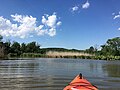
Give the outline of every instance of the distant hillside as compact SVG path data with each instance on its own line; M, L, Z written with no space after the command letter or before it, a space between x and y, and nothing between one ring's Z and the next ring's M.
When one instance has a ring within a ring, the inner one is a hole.
M72 49L60 48L42 48L40 49L41 53L45 53L51 51L64 52L86 52L83 50Z

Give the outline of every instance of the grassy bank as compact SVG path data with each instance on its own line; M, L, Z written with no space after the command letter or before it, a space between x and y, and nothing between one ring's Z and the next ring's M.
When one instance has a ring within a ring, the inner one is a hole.
M46 53L47 56L52 57L57 57L55 56L59 57L63 57L67 56L71 57L76 56L76 57L83 56L94 56L92 55L87 53L77 52L60 52L54 51L50 51Z
M33 53L24 53L19 56L16 56L18 55L14 53L13 55L13 53L9 54L8 58L9 56L9 58L13 57L17 57L20 58L18 57L23 58L66 58L81 59L87 59L102 60L120 60L120 56L106 56L100 55L98 56L85 53L71 52L50 52L52 51L45 53L47 54Z

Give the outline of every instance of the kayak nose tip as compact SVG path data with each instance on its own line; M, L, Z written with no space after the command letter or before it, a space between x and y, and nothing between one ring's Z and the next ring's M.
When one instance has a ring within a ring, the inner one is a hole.
M79 74L80 79L82 79L82 73Z

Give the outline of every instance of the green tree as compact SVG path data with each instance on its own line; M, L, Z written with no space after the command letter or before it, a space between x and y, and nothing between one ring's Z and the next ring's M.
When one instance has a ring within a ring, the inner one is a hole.
M21 53L26 53L26 45L27 44L23 43L21 45Z
M16 53L18 57L21 53L20 46L20 44L18 42L14 42L11 47L11 53Z
M0 43L2 41L3 37L3 36L0 35Z
M6 54L10 53L11 51L11 43L12 42L8 41L4 43L5 46L5 50Z
M3 44L2 40L3 38L0 34L0 46L4 45Z
M86 49L86 52L92 54L96 53L95 52L95 48L92 46L88 49Z
M107 40L106 44L101 46L102 47L101 52L103 55L108 55L119 56L120 54L120 37L115 37L117 38L109 39Z
M40 50L40 45L36 44L36 42L30 42L32 43L28 43L26 47L26 52L31 53L38 53Z

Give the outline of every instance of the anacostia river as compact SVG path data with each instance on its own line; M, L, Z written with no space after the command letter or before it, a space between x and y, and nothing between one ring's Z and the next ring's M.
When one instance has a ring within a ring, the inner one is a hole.
M113 61L95 60L91 60L73 59L59 59L37 58L35 59L27 59L9 60L0 60L0 90L63 90L63 89L77 74L82 73L84 77L99 88L99 90L120 90L120 61Z

